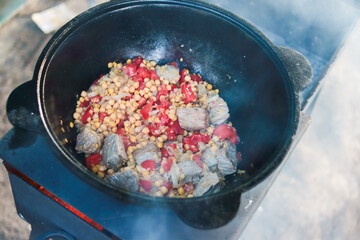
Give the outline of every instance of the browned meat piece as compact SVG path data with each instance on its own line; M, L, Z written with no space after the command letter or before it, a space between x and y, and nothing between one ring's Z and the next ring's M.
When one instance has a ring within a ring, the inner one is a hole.
M185 176L185 179L184 177L183 182L188 182L197 183L199 180L199 176L202 171L202 168L201 168L197 165L195 161L190 160L188 161L180 162L178 165L181 170L182 174L186 175Z
M207 164L208 168L213 172L215 172L217 169L218 159L216 157L217 151L215 151L213 152L209 146L203 153L201 156L201 161Z
M147 160L153 160L157 163L159 163L161 160L160 155L161 157L161 153L159 148L153 143L148 143L147 145L133 152L133 156L137 164L137 165L141 165L141 163Z
M226 154L226 150L224 148L218 151L220 152L217 153L218 165L218 170L221 175L228 175L233 173L236 172L236 166L232 161L232 160L228 158Z
M128 159L125 148L123 142L122 137L116 134L110 134L105 138L102 153L102 162L109 167L113 169L116 169L124 165Z
M200 196L201 196L207 192L212 186L216 185L219 181L219 179L216 173L212 173L210 172L200 179L200 181L197 185L193 193L193 195L197 197Z
M81 131L77 136L76 146L75 149L79 152L81 152L89 154L96 153L100 152L101 142L101 137L94 131L87 127L84 127Z
M177 84L180 78L179 69L171 65L166 65L162 66L156 66L156 74L161 78L169 80L172 84Z
M206 110L201 108L181 108L177 109L177 115L181 127L187 130L193 131L198 130L202 130L206 129L209 125L209 119L208 114Z
M221 148L208 148L204 151L202 157L201 155L201 160L205 163L206 163L209 168L212 172L217 172L220 176L227 175L234 173L236 170L237 159L236 156L236 146L232 143L229 141L225 141L221 146Z
M139 178L136 172L129 170L129 171L114 173L116 174L106 176L106 180L113 184L114 184L125 190L132 191L137 191L139 188Z
M218 125L222 124L223 123L230 117L229 110L229 109L226 102L216 93L212 92L208 94L207 102L208 104L207 109L209 113L209 117L211 124Z
M164 176L168 178L168 179L172 184L174 188L176 188L180 186L180 182L181 172L179 166L174 162L173 161L171 168L169 172L165 173L165 175Z

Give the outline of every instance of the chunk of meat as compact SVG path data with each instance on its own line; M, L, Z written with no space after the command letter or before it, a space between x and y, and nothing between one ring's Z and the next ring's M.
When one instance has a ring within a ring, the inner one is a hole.
M161 66L156 66L156 67L155 71L159 78L163 78L168 80L173 84L177 84L180 78L179 68L174 67L176 66L170 65L165 65Z
M105 138L102 153L102 162L110 168L115 169L124 165L128 159L122 137L120 135L114 134L110 134Z
M202 177L194 190L193 195L197 197L200 196L201 196L207 192L211 187L215 185L219 182L219 178L216 173L211 173L211 172Z
M186 175L185 176L185 179L184 177L183 182L190 183L188 182L197 183L199 180L199 176L202 171L202 168L199 167L195 161L189 160L191 161L188 161L180 162L178 165L181 170L182 174Z
M178 116L180 126L184 129L192 131L198 130L202 130L206 129L209 125L209 120L208 113L205 109L199 108L180 108L178 109L177 110L177 118Z
M236 147L236 145L230 141L224 141L223 146L226 150L226 156L232 161L234 165L237 165L238 161L238 153Z
M229 110L227 103L216 93L212 92L208 94L207 101L208 104L207 109L209 113L209 117L211 124L218 125L223 123L230 117Z
M216 154L215 150L214 153L209 146L208 148L206 148L201 156L201 161L205 163L208 167L211 170L209 171L215 172L217 169L218 159L216 158Z
M204 151L202 157L201 155L201 160L205 163L206 163L209 168L211 172L216 172L221 176L228 175L233 173L236 172L237 163L237 159L236 154L237 154L235 145L229 141L225 141L221 146L221 148L211 148L209 147Z
M201 98L207 95L208 91L205 86L204 84L198 84L197 90L197 94L199 98Z
M101 144L101 137L94 131L87 127L84 127L81 131L77 136L76 146L75 149L79 152L85 153L89 154L98 153L100 152Z
M153 143L148 143L148 144L141 148L133 152L133 156L137 164L137 165L141 165L142 163L143 162L147 160L153 160L156 162L154 163L159 163L161 160L161 153L159 148Z
M139 178L136 172L135 172L131 170L127 170L129 171L114 173L116 174L106 176L106 178L105 179L111 183L116 185L125 190L132 191L137 191L139 188Z
M166 173L166 175L170 183L172 183L173 187L176 188L180 186L180 183L181 171L178 165L174 161L172 165L172 166L169 172Z
M228 175L233 173L236 172L236 166L232 161L232 160L227 157L226 153L226 149L222 148L217 153L217 158L218 162L217 167L220 174L221 175Z

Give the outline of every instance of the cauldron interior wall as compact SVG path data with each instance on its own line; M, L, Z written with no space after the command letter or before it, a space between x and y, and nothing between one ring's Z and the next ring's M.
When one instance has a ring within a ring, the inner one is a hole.
M191 9L184 6L170 7L148 4L145 11L142 6L135 6L119 10L114 10L93 20L86 23L74 33L57 49L48 66L45 77L44 98L46 115L53 131L68 150L83 161L83 157L77 155L74 149L76 129L68 126L74 112L77 98L82 90L88 89L92 82L102 74L108 72L107 63L115 60L124 62L129 58L139 56L164 63L177 61L181 68L186 67L192 72L199 73L208 81L220 90L221 95L228 103L231 114L231 120L238 131L242 141L238 149L242 152L243 159L238 168L248 170L248 177L253 176L260 169L269 164L276 149L281 147L282 141L288 134L287 129L291 116L291 107L284 78L271 58L257 40L249 36L245 27L241 32L235 25L229 24L220 17L201 10ZM192 14L194 10L201 14ZM60 125L60 120L64 122L64 126ZM227 186L233 188L234 183ZM65 127L65 133L60 129ZM70 142L64 143L65 138Z

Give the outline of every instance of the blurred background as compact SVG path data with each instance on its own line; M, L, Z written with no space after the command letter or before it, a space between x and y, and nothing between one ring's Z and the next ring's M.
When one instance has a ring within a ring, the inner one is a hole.
M321 0L317 1L303 0L290 1L286 0L277 1L263 0L242 1L228 0L208 0L212 3L230 10L255 24L276 44L292 47L305 55L311 61L314 71L314 78L311 86L302 93L303 104L309 100L316 104L308 104L304 111L311 116L312 122L259 207L242 235L240 240L287 239L325 239L329 240L342 239L359 239L360 235L360 88L360 38L359 5L356 0ZM6 100L13 89L22 83L31 79L36 61L43 47L51 37L53 32L45 33L39 21L35 24L32 15L63 3L67 12L63 13L64 18L74 16L90 7L105 1L98 0L0 0L0 139L11 127L6 116ZM5 168L0 163L0 239L28 239L31 227L17 215L7 174Z

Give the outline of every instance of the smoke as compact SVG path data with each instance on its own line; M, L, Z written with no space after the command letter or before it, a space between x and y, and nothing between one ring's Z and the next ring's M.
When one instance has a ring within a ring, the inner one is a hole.
M210 0L209 2L229 10L241 17L245 18L254 24L261 30L265 32L277 44L284 44L293 47L297 47L297 50L306 49L326 60L329 59L343 39L342 39L355 22L359 11L344 2L337 0L303 0L299 1L279 0L275 1L271 0L248 1L244 0L235 1L231 0Z
M325 71L326 71L334 56L341 47L347 36L355 26L356 21L359 17L359 10L353 7L359 7L360 4L353 0L298 0L294 1L284 0L216 0L209 0L209 2L218 6L224 8L249 21L262 31L273 43L279 46L286 46L295 49L304 55L311 63L313 70L313 80L309 86L302 92L301 97L302 104L305 104L309 98L313 95Z

